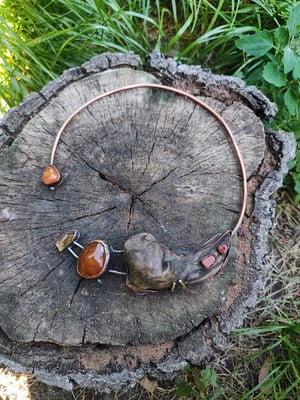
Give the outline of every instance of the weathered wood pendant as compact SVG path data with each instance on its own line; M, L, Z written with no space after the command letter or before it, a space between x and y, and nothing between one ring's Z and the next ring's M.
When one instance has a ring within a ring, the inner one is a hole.
M174 290L177 284L185 288L190 284L201 283L215 275L227 264L231 241L231 231L216 235L202 246L198 251L186 252L174 251L165 247L150 233L142 233L131 237L124 243L124 250L116 250L109 246L102 240L91 240L85 247L78 243L79 231L70 231L62 233L56 241L56 247L60 252L67 248L77 259L77 272L81 277L90 279L100 277L106 272L126 275L126 286L134 292L143 293L150 293L165 289ZM122 271L108 268L110 254L124 252L123 264L117 267ZM78 256L74 250L74 246L80 247L80 252Z
M185 288L189 285L201 283L212 277L224 268L228 261L228 256L231 244L232 232L227 231L213 237L196 251L186 252L175 251L162 246L152 234L147 233L143 233L133 236L126 241L124 246L125 250L125 260L127 271L127 287L136 292L143 293L155 292L165 288L169 288L173 291L178 284Z

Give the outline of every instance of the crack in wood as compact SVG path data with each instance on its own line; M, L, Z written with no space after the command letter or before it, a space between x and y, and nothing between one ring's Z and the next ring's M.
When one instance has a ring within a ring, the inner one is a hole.
M58 268L64 263L64 260L63 260L58 263L60 264L55 265L52 269L48 271L40 281L40 282L44 282L47 278L50 275Z
M18 293L18 296L21 297L25 296L28 293L34 288L39 286L40 285L40 281L37 281L37 282L27 287L26 290L20 293Z
M39 328L42 322L41 320L40 320L37 325L35 329L34 336L33 334L32 342L35 342L36 337L38 333Z
M142 174L143 178L148 168L151 161L151 156L153 153L155 146L155 140L152 144L151 148L147 155L147 162L145 164L144 170L143 170Z
M116 207L118 206L114 206L109 208L108 209L102 210L98 212L89 214L82 215L77 217L68 219L69 222L72 222L87 218L89 218L102 215L108 212L110 212L118 208Z
M82 340L81 344L84 345L85 344L85 340L87 332L87 328L86 325L84 325L83 330Z
M201 166L198 167L192 170L187 173L182 175L178 175L177 178L180 179L185 178L183 177L191 176L192 174L201 170Z
M195 329L199 327L203 321L201 320L200 324L195 323L193 315L191 315L188 308L186 308L186 313L188 317L188 321L190 322L192 328L188 328L188 332L182 335L181 338L183 338L192 331L191 330L191 329ZM181 288L184 290L186 289Z
M70 309L75 298L77 293L78 292L82 282L84 279L85 278L80 278L75 289L74 288L74 292L73 292L68 305L68 309Z
M62 260L50 270L40 279L32 285L27 287L26 290L21 293L17 294L21 297L25 295L29 292L36 287L37 287L42 283L40 282L44 282L51 273L52 273L64 263L64 260Z
M223 209L237 215L239 214L239 211L233 209L225 206L223 206Z
M134 172L134 163L133 150L131 146L130 149L130 153L131 167L131 171L133 175Z
M255 180L259 179L259 186L262 180L263 181L266 176L266 170L265 172L266 167L267 162L268 164L268 160L265 152L264 156L261 161L256 170L255 170L251 173L247 179L248 184L249 182L250 184L251 180ZM268 150L269 152L269 149Z
M57 115L70 115L70 110L66 108L66 107L60 100L60 98L57 98L56 101L57 106L61 107L63 111L61 111L57 110ZM68 104L69 106L69 101Z
M177 167L175 167L166 174L166 175L159 179L153 182L149 187L142 191L137 194L136 197L139 197L143 195L147 192L151 190L154 186L166 180L173 172L177 170Z
M130 228L132 218L134 211L134 206L136 202L136 200L139 200L142 204L144 208L148 215L152 217L154 220L160 227L163 231L166 231L165 227L151 214L149 209L144 200L140 198L143 195L149 191L156 185L162 182L168 178L177 168L174 168L165 175L165 176L158 180L152 183L149 187L135 195L132 195L131 204L130 202L129 211L126 232L128 232Z
M134 206L137 198L137 196L133 195L131 199L131 202L129 206L128 214L128 218L126 227L126 231L128 234L130 227L132 218L134 210Z
M113 181L102 172L93 166L83 158L78 155L82 162L86 165L92 170L96 172L103 181L105 181L118 188L122 191L130 194L128 190L129 189L127 189L118 183Z
M47 196L47 198L39 196L37 196L36 199L39 200L52 203L57 204L55 203L60 202L65 203L66 201L66 199L64 198L55 198L57 197L49 198Z
M180 158L183 154L185 158L185 159L189 158L193 160L194 163L196 157L194 155L186 153L186 154L183 153L187 150L189 150L190 143L188 143L184 146L183 144L181 150L178 151L175 156L170 162L169 164L171 164L177 161L178 159L180 162Z
M53 327L53 325L55 321L56 317L58 313L58 312L57 308L53 314L52 318L50 322L49 328L49 332L51 332Z

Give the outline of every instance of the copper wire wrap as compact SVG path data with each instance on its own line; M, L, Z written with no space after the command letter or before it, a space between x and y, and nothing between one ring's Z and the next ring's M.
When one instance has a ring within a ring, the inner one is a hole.
M240 210L238 221L232 230L232 235L235 235L241 224L245 214L247 198L247 180L245 166L239 148L232 132L225 120L212 108L201 100L193 95L185 92L179 89L159 84L145 83L140 83L138 84L128 85L116 88L95 97L86 102L74 111L65 121L59 130L55 138L52 148L50 160L50 165L54 165L55 156L58 144L65 129L75 116L76 116L90 105L104 98L118 93L141 88L147 88L163 90L180 95L191 100L206 110L218 120L225 129L233 147L240 166L242 178L242 204Z

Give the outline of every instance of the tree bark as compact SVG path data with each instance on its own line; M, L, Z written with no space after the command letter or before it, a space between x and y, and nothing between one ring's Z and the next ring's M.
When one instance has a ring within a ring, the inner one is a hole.
M154 52L143 65L137 55L104 54L79 67L67 71L36 94L32 94L17 108L10 111L1 122L0 137L3 151L0 156L1 215L0 254L2 267L0 273L0 361L11 369L32 371L39 380L70 390L76 385L96 388L104 392L126 390L146 374L168 378L189 362L198 363L222 350L230 339L230 333L240 325L247 306L253 306L267 267L263 263L267 248L267 234L272 225L275 203L270 198L279 187L295 148L294 138L279 132L265 131L260 119L270 119L275 113L275 107L255 88L247 88L240 79L214 75L198 67L179 64ZM241 177L238 162L222 125L209 113L184 97L153 89L137 89L110 96L92 104L73 119L66 129L58 146L56 162L64 177L63 183L53 192L41 184L42 170L49 162L50 149L58 129L72 112L91 98L114 88L139 82L162 83L182 89L199 97L221 114L232 130L245 162L249 187L247 213L232 250L229 263L222 272L203 284L138 297L126 287L124 277L108 274L100 280L86 280L77 275L74 260L68 252L58 253L53 242L63 231L80 230L82 245L94 239L104 240L117 249L122 249L127 238L141 232L150 232L166 247L188 251L196 249L215 234L232 228L236 222L241 204Z

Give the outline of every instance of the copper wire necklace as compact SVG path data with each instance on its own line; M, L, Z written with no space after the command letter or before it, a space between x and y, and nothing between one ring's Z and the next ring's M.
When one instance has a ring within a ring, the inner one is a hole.
M138 83L119 87L94 97L77 108L64 122L56 135L52 148L49 165L44 170L42 181L47 187L54 189L62 180L62 175L54 163L57 147L64 131L73 118L90 105L104 98L118 93L141 88L151 88L171 92L189 99L210 113L225 129L238 160L242 178L242 203L236 224L233 228L222 233L217 234L206 242L197 250L187 254L173 251L160 244L152 234L144 232L131 237L124 243L124 250L115 250L103 240L92 240L86 246L82 246L78 241L80 235L77 230L62 233L55 242L58 251L69 250L73 256L77 258L77 273L84 278L98 278L107 272L126 275L126 286L133 291L140 293L148 293L168 288L173 291L178 282L184 289L190 284L200 283L217 274L227 264L229 252L231 246L232 236L236 234L242 222L245 213L247 196L247 181L244 163L239 148L232 132L225 120L212 108L198 98L179 89L159 84L145 83ZM111 252L124 253L125 272L111 269L109 265ZM73 250L74 246L80 247L79 255Z

